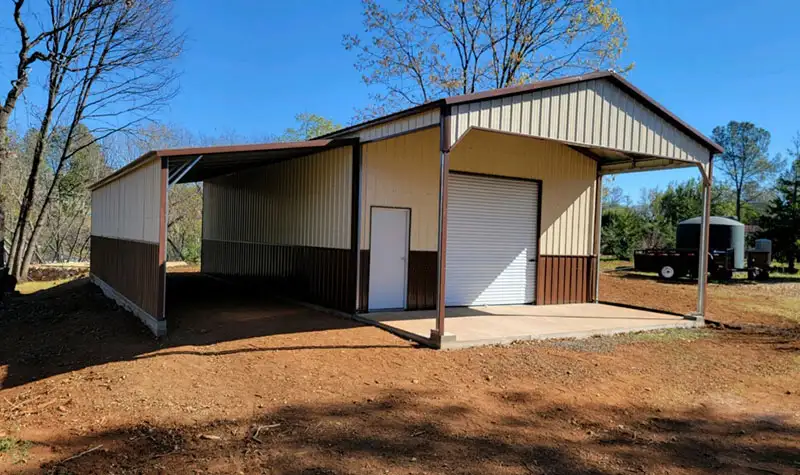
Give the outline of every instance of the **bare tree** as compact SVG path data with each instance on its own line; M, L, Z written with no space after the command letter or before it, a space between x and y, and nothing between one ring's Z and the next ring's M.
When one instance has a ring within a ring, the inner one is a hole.
M406 105L420 104L447 95L472 93L484 89L504 87L532 80L539 80L574 73L618 67L617 62L626 47L627 39L622 19L609 0L402 0L400 10L393 11L380 5L378 0L363 0L363 21L366 37L349 34L344 37L344 47L357 53L356 69L362 72L364 84L378 86L383 90L372 97L376 103L369 114L373 115Z
M17 102L29 85L29 76L32 65L38 61L49 61L53 59L49 52L41 49L41 45L47 43L53 35L65 29L72 27L74 23L82 20L113 0L90 0L83 2L84 8L72 16L69 22L52 23L50 29L44 29L32 38L23 15L25 0L13 0L13 20L20 39L14 79L10 82L10 87L0 107L0 180L2 176L3 165L9 154L8 128L10 119L15 109ZM5 203L0 199L0 241L4 241L5 227ZM5 265L5 251L0 256L0 260Z
M38 170L44 155L43 147L37 147L12 242L11 272L20 280L25 279L32 256L56 188L72 157L90 145L113 134L130 130L166 104L176 93L176 75L171 65L182 49L183 37L174 33L170 0L131 0L110 2L96 9L89 15L74 20L90 0L48 0L50 18L53 24L67 23L72 26L56 30L48 41L48 50L51 55L47 105L40 128L40 139L43 144L52 130L52 122L61 123L66 132L54 163L53 175L39 210L34 209L32 197L39 178ZM90 124L92 141L76 142L79 125ZM33 225L30 233L24 232L29 221Z

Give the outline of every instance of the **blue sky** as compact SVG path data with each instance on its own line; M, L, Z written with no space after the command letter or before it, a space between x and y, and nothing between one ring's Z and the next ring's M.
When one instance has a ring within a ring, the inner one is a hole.
M231 133L256 139L279 133L292 124L295 113L311 112L348 124L357 108L366 105L368 92L352 65L355 58L341 47L342 34L361 31L360 0L285 2L254 0L177 0L178 27L186 31L189 41L178 68L182 71L180 94L158 119L209 136ZM789 0L758 3L741 0L651 0L617 0L613 3L620 11L628 28L629 47L624 60L637 63L628 78L652 97L709 136L713 127L734 120L749 120L772 132L771 154L784 151L795 131L800 129L800 88L796 87L800 76L800 30L795 23L800 16L800 3ZM696 175L694 170L619 175L615 181L636 201L642 188L660 186ZM6 60L9 47L0 43L0 59ZM0 80L5 83L6 67L0 66ZM7 16L8 5L3 5L0 13Z

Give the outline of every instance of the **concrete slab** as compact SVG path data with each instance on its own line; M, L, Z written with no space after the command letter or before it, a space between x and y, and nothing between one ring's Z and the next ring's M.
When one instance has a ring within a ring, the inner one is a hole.
M497 344L507 344L518 341L559 338L583 338L592 336L672 328L688 328L698 326L697 322L690 318L650 311L604 304L587 303L583 304L549 305L545 306L525 305L449 308L446 313L445 332L453 337L442 339L441 348L459 348ZM388 312L361 314L359 319L386 329L404 337L429 345L430 332L435 326L435 311L413 311L409 312Z

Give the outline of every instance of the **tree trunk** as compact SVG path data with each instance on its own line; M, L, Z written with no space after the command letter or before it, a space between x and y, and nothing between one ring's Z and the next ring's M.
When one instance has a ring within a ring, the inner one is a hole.
M741 188L738 188L736 194L736 214L737 220L741 222L741 208L742 192Z

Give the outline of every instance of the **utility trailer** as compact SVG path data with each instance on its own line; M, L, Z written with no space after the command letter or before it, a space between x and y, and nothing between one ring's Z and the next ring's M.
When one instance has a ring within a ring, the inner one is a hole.
M647 249L634 252L634 267L635 271L657 273L662 279L671 280L685 277L696 279L699 265L698 257L699 253L697 249ZM734 248L726 250L711 250L708 256L709 261L708 268L712 279L719 280L731 280L735 271L747 271L749 280L768 280L770 268L768 251L753 249L746 251L748 267L739 269L734 266Z
M745 238L744 225L732 218L712 216L709 223L710 229L709 241L708 270L714 280L731 280L735 271L747 271L749 280L768 280L771 261L771 241L762 239L757 240L755 249L745 250ZM697 278L699 264L698 247L702 223L699 217L686 220L678 224L676 231L676 249L649 249L634 251L634 267L636 271L657 273L661 278L670 280L685 277Z
M634 251L634 270L641 272L650 272L657 273L663 279L671 280L686 277L696 279L699 265L699 253L697 249L682 249L651 249ZM727 250L712 250L709 254L708 268L712 278L722 280L732 279L734 269L733 264L734 258L733 249Z

